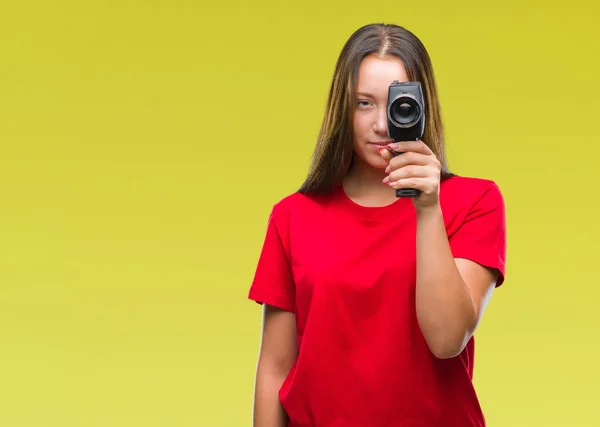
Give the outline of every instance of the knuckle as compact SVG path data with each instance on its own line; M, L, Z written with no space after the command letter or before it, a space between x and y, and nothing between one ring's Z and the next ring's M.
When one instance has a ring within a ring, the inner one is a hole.
M418 175L419 169L418 167L413 165L410 165L405 168L408 176L414 176Z

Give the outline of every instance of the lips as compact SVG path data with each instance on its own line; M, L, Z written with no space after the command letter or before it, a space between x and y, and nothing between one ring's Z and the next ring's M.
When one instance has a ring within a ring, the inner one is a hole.
M388 146L387 145L391 143L391 141L376 141L374 142L370 142L370 144L380 147L384 148Z

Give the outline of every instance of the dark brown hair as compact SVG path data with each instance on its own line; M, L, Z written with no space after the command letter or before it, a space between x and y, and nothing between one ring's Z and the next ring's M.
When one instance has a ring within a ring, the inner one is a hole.
M429 54L420 40L411 32L400 26L392 24L375 23L364 26L354 32L343 47L336 65L323 120L307 178L298 191L302 193L327 193L342 181L352 164L354 152L353 143L353 117L355 110L355 88L359 67L363 59L370 54L376 54L382 57L392 55L398 57L403 63L409 80L421 82L426 106L425 132L422 140L435 154L442 166L441 179L445 179L453 175L448 171L445 149L445 137L434 73Z

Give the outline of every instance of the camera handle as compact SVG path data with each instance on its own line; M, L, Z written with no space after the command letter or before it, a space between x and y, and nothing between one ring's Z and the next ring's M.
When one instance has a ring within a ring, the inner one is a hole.
M420 190L409 188L405 188L407 189L396 189L396 197L403 198L414 198L419 196L421 192L420 191ZM402 152L394 152L393 156L397 156L403 154Z

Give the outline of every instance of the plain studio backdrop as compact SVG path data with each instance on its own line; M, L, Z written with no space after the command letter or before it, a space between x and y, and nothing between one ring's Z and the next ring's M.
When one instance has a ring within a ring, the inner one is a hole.
M423 1L418 3L338 1L274 2L110 1L4 2L0 12L0 426L7 427L237 427L250 424L254 375L260 330L260 307L246 299L272 204L297 189L307 172L337 55L352 31L367 23L381 21L402 24L422 38L434 62L447 131L450 166L457 173L496 180L506 199L508 235L507 281L495 295L477 334L475 382L490 427L598 426L599 331L597 257L600 250L599 206L597 198L599 139L597 135L600 89L598 4L588 1Z

